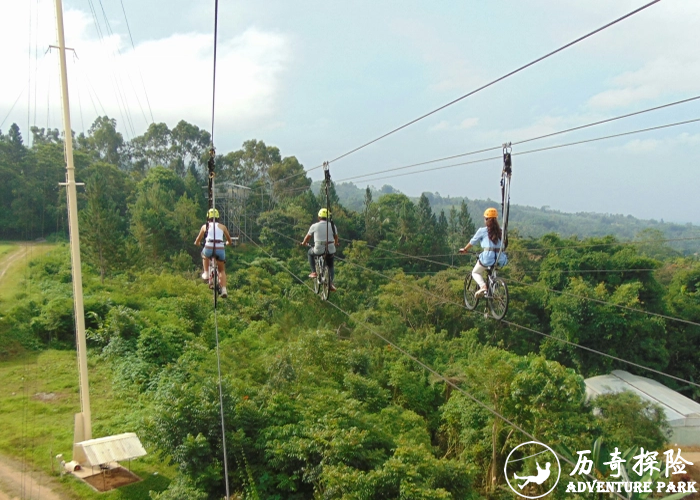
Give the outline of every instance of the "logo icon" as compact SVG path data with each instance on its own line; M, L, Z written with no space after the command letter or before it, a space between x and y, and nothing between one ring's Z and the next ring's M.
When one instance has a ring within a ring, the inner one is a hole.
M553 491L559 481L561 473L561 466L556 453L548 446L535 441L530 441L516 446L509 454L505 462L504 471L507 483L511 490L522 498L534 499L544 497ZM545 493L538 494L543 488L548 488ZM523 471L531 471L536 473L528 475L528 473ZM535 488L531 485L543 486L541 488ZM556 472L556 480L553 479Z

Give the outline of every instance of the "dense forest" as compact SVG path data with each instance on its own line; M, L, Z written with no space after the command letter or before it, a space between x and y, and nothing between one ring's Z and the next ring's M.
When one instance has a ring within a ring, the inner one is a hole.
M343 206L334 184L329 186L333 216L341 238L336 265L337 292L324 304L308 288L306 254L299 244L324 199L295 157L282 157L279 149L251 139L239 150L217 156L217 182L232 181L262 194L247 199L250 225L237 247L228 250L229 299L219 301L217 320L220 339L229 478L240 498L279 499L427 499L512 498L501 473L509 450L528 439L478 401L564 454L603 442L612 447L663 450L670 434L661 409L628 394L609 395L586 401L584 378L621 369L657 380L700 402L698 388L577 347L592 349L690 381L700 381L700 265L696 257L673 249L661 231L648 230L631 242L614 236L566 237L553 233L527 238L513 219L508 264L502 273L511 291L507 322L498 322L460 306L463 281L475 257L454 255L454 247L464 245L476 229L473 208L465 198L438 212L425 194L416 201L394 191L379 196L368 187L357 210ZM123 425L136 426L149 451L178 467L166 491L150 493L153 500L222 498L223 494L222 444L211 291L198 278L201 262L193 242L206 212L204 167L209 134L183 121L172 128L154 123L144 135L125 142L112 119L101 117L85 134L75 135L77 181L86 182L79 201L88 342L91 360L111 366L115 394L133 401L134 412ZM33 129L30 147L15 124L0 139L0 234L3 238L30 239L65 234L65 198L57 183L64 179L63 140L56 130ZM46 348L75 349L70 261L66 245L31 263L31 274L0 320L0 355L4 360ZM114 434L126 428L106 428L97 421L95 430ZM411 354L441 375L427 371L405 354ZM559 488L552 498L577 498ZM607 468L594 471L601 479L611 473Z

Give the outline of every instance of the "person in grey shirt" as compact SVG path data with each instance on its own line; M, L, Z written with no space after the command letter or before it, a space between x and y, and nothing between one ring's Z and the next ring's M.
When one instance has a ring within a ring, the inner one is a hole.
M305 246L313 235L314 241L314 246L308 250L308 255L311 271L310 278L316 278L314 257L325 253L327 248L328 254L326 260L330 273L330 290L335 292L334 279L334 254L339 243L339 239L336 226L333 222L328 220L330 215L326 208L321 208L318 213L319 221L311 225L301 245Z

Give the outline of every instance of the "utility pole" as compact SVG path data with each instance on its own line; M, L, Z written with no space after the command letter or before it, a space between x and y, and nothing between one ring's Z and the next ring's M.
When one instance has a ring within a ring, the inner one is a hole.
M69 222L69 230L73 286L77 352L78 357L81 411L75 415L74 444L92 439L91 417L88 376L82 282L77 205L77 196L73 156L72 135L68 89L65 40L64 34L62 0L55 0L61 77L66 169L66 182L60 185L66 185Z

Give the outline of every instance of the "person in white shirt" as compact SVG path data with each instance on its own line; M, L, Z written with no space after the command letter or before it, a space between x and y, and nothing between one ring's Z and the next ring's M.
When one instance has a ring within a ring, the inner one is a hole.
M227 295L225 265L226 259L224 245L224 237L227 244L232 245L232 241L228 230L225 225L218 222L219 214L217 209L213 208L208 210L207 215L207 224L203 225L195 241L195 245L200 245L203 238L206 236L205 243L202 253L203 267L202 279L206 281L209 279L209 267L212 254L216 257L219 276L219 281L221 288L221 297L226 299Z
M475 245L479 244L482 249L472 273L473 279L479 284L480 288L476 293L477 297L484 294L487 290L487 287L483 275L487 268L493 266L500 251L502 243L502 232L497 220L498 216L497 208L488 208L484 213L484 217L486 226L479 228L468 244L463 248L459 248L459 253L465 253ZM500 253L498 264L499 267L505 266L508 260L505 253Z
M321 255L325 253L327 248L328 254L326 260L330 273L330 290L335 292L334 279L334 254L339 243L339 239L336 226L333 222L328 220L330 215L326 208L321 208L318 213L319 222L311 225L301 245L305 246L313 235L314 241L314 246L308 250L308 255L311 271L310 278L316 278L315 265L314 259L316 255Z

